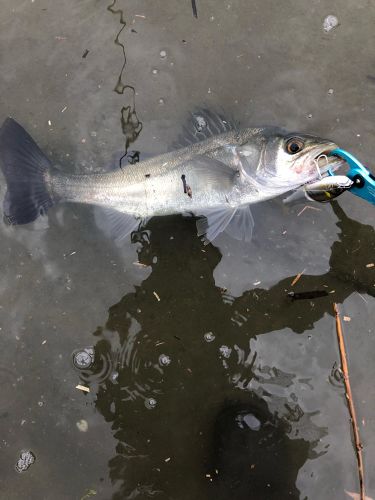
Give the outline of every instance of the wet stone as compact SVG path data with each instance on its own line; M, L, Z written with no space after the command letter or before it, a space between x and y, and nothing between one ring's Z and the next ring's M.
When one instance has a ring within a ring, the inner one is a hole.
M21 452L20 458L18 460L15 466L17 472L22 473L20 472L24 472L35 462L36 458L34 454L31 451L27 450L29 451L25 451Z

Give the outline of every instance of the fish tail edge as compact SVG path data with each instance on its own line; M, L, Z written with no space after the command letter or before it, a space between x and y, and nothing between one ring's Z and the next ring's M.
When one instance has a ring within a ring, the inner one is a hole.
M20 225L29 223L37 219L40 215L44 215L53 204L53 198L48 184L49 172L52 166L50 161L23 127L11 118L7 118L0 129L0 164L7 184L7 188L3 205L5 222L11 225Z

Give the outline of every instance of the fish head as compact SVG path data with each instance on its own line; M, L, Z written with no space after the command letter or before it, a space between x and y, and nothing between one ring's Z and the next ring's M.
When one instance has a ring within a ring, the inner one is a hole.
M287 134L279 132L271 134L265 138L261 157L256 174L257 180L271 188L273 187L282 191L291 190L310 182L319 179L329 171L335 171L346 162L334 156L330 156L331 152L338 147L334 142L311 135L297 133Z

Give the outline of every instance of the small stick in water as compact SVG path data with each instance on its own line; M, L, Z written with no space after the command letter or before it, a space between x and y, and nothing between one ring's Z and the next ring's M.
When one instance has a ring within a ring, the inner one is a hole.
M355 445L358 467L358 471L360 487L360 500L365 500L365 493L364 470L362 452L363 447L361 443L356 415L351 388L349 377L348 366L345 346L340 315L337 304L333 304L336 322L336 328L338 340L342 370L345 387L346 397L352 426Z
M299 292L293 292L295 291L288 292L288 296L293 300L312 299L328 296L328 292L324 290L315 290L317 291Z

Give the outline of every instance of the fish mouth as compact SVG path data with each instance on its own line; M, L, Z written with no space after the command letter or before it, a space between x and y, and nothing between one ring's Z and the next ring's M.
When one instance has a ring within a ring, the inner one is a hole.
M315 166L317 171L318 177L322 177L327 175L331 172L333 172L346 165L345 160L335 155L330 154L339 147L334 143L330 142L319 147L315 149L314 154L313 163Z

